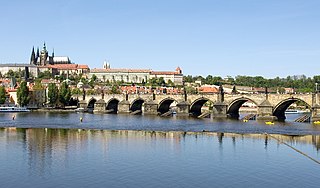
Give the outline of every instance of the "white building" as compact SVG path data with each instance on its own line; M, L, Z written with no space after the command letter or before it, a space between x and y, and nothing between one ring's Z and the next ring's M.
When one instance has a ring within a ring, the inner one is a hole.
M96 76L98 80L106 82L107 80L111 82L120 81L121 81L129 83L140 83L147 82L149 79L151 70L145 69L112 69L108 68L110 69L94 69L90 70L89 77L90 78L94 75Z
M15 72L22 71L26 71L24 70L28 69L29 75L35 77L37 77L39 71L36 65L25 64L19 63L13 63L9 64L0 64L0 72L2 76L6 74L11 70Z
M177 67L175 71L152 71L150 74L150 79L154 78L158 78L163 77L165 82L166 82L167 84L170 79L174 84L181 85L183 84L183 78L182 69L181 71L180 67Z
M96 69L98 68L92 69L90 70L89 77L90 78L94 75L96 76L99 81L103 81L104 82L108 81L111 82L122 81L126 83L144 83L148 82L149 79L154 78L158 78L163 77L165 82L168 83L169 80L178 85L182 85L183 77L182 71L179 67L174 71L153 71L150 69L118 69L110 68L110 64L104 61L104 65L102 69Z

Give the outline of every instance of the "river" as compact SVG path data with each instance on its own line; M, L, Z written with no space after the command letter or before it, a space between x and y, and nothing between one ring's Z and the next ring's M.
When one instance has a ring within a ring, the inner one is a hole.
M137 116L65 113L34 113L0 114L1 121L0 138L0 167L1 187L320 187L320 166L316 161L320 161L320 127L305 123L295 123L291 121L276 124L272 126L254 121L244 122L228 120L220 121L207 119L177 118L162 118L154 116ZM276 138L284 142L305 154L303 155L295 150L280 142ZM12 114L17 117L12 120Z

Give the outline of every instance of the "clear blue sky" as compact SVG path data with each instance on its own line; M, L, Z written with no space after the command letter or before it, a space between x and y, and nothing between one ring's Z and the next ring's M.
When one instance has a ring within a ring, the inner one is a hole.
M112 68L149 68L155 70L173 70L178 66L182 67L184 74L228 76L245 75L271 77L304 74L308 76L320 75L320 0L314 0L157 0L107 0L103 1L87 0L56 0L52 1L20 0L0 1L0 62L29 62L32 46L41 47L45 40L50 54L55 48L55 55L68 55L74 63L88 64L90 68L101 68L105 59L109 60Z

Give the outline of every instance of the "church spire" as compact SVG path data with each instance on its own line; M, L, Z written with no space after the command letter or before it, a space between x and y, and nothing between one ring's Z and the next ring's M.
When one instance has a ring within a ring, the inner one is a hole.
M30 60L30 64L35 64L36 62L36 60L34 48L33 46Z
M54 49L53 47L52 58L54 57Z
M43 50L43 51L47 51L46 48L46 43L44 41Z
M36 58L39 58L40 54L39 49L39 47L37 47Z

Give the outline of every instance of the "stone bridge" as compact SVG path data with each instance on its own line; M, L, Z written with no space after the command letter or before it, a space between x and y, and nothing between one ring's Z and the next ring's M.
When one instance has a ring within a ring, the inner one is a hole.
M299 101L304 101L311 112L312 120L316 121L320 120L320 104L319 106L320 96L318 93L312 94L226 94L222 92L221 93L208 95L195 94L191 95L181 94L177 95L155 94L112 94L90 95L83 96L82 100L79 101L78 106L85 109L93 110L93 112L108 113L120 113L145 114L162 115L170 112L173 107L178 115L183 116L195 116L197 117L203 113L201 110L204 104L209 101L212 108L210 112L211 117L216 118L224 118L228 117L235 118L239 118L239 109L245 102L249 101L257 105L257 119L264 120L285 120L285 110L293 103Z

